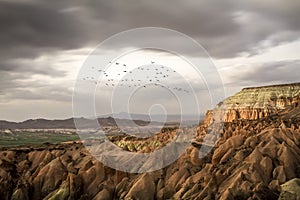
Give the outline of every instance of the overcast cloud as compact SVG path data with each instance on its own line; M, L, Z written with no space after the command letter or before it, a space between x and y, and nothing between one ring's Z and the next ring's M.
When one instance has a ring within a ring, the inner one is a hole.
M215 0L205 1L189 0L185 1L175 0L140 0L88 1L70 0L0 0L0 113L1 119L16 120L22 120L33 117L66 118L71 116L72 89L77 72L89 51L95 48L97 44L112 35L132 28L143 27L160 27L172 29L179 31L193 38L204 47L216 62L225 85L226 95L231 95L242 87L278 83L298 82L300 52L297 59L290 59L288 53L274 54L274 61L269 59L264 60L264 55L271 51L285 44L298 44L300 32L300 2L296 0L278 1L268 0L264 1L254 0L239 1L235 0ZM117 50L119 45L107 46L107 50ZM259 54L263 58L255 62L251 59ZM233 66L227 66L230 60L237 61ZM194 52L190 52L190 58L198 56ZM162 41L169 39L176 43L176 39L160 38ZM35 110L31 115L29 110ZM39 106L37 110L33 105ZM245 63L249 59L251 63ZM243 63L237 63L242 59Z

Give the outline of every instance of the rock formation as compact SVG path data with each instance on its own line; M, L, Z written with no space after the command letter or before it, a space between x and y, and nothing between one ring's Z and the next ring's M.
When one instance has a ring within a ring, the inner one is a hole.
M230 122L239 119L245 119L254 120L262 118L279 112L287 108L292 107L298 107L300 103L300 83L293 83L295 84L275 85L261 87L257 87L245 88L236 94L219 103L219 105L213 110L209 110L206 115L205 123L210 124L216 115L223 115L217 117L221 117L226 122ZM219 113L221 109L224 112Z
M228 123L224 123L222 135L218 140L213 151L203 158L199 158L200 146L191 145L181 157L174 163L158 171L142 174L131 174L114 170L103 165L85 150L81 143L74 143L2 149L0 153L0 191L3 199L146 199L254 199L275 199L279 197L282 184L294 178L300 178L300 108L296 108L286 113L268 117L261 120L240 120ZM203 135L208 135L208 128L202 128ZM123 140L128 146L128 140ZM138 152L138 147L133 150Z
M279 199L280 200L299 200L300 198L300 180L299 178L295 178L281 185L282 191L280 194Z
M200 125L197 130L196 138L177 161L162 169L150 173L138 174L125 173L105 166L90 154L81 143L51 144L35 146L28 146L13 148L2 148L0 152L0 189L1 199L63 199L67 200L78 199L208 199L245 199L249 200L260 199L297 199L299 195L300 157L300 107L295 104L299 101L294 101L295 96L286 104L284 109L279 106L275 108L278 112L256 118L244 119L240 118L223 123L216 118L212 123ZM158 148L162 148L166 141L172 140L174 136L174 130L166 130L166 132L156 135L152 139L144 139L140 141L130 137L110 138L114 143L125 150L135 152L145 152L154 151ZM215 138L216 142L212 150L207 155L202 156L202 146L211 145L205 138ZM215 136L216 130L221 131ZM152 144L148 149L147 144ZM267 87L261 90L271 89Z

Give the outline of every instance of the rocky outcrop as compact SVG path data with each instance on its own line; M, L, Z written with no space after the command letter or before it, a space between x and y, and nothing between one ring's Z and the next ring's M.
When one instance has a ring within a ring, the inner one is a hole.
M174 163L160 170L154 172L141 174L132 174L114 170L105 166L90 155L81 143L72 143L3 149L0 152L0 191L2 199L119 199L250 199L276 199L281 196L291 195L291 190L287 188L285 194L280 195L280 191L285 191L283 184L290 180L300 177L300 107L277 115L267 117L262 120L240 120L222 124L221 135L212 151L208 153L205 157L201 157L201 143L191 145L181 157ZM131 145L129 137L114 141L128 150L144 152L143 147L139 150L138 146L144 146L148 139L140 142L133 140L133 150L127 147ZM204 125L198 128L198 139L210 135L213 128ZM172 131L166 135L170 140L173 136ZM160 136L154 136L155 140L160 140Z
M225 122L231 122L238 119L245 119L254 120L263 118L279 112L287 108L294 107L298 107L300 104L300 83L296 83L294 84L276 85L260 87L245 88L236 94L228 98L222 102L213 110L208 111L206 115L205 123L208 124L215 120L214 118L221 118Z
M281 185L282 191L280 194L279 199L280 200L299 200L300 198L300 180L299 178L295 178Z

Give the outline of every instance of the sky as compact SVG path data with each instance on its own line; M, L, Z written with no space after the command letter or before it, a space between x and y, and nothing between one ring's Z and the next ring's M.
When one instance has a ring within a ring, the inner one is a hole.
M59 0L0 0L0 115L0 119L14 121L21 121L31 118L63 119L73 117L72 98L75 84L81 70L89 56L98 47L100 43L114 35L133 28L150 27L160 27L180 32L195 40L204 48L218 72L223 84L221 88L214 88L209 91L217 95L215 101L222 101L222 88L226 96L230 96L237 92L244 87L286 83L299 82L300 62L300 2L296 0L276 1L267 0L263 1L255 0L213 0L207 1L189 0L185 1L175 0L127 0L99 1ZM205 73L201 80L191 76L190 66L183 64L179 64L178 56L160 52L155 50L148 50L130 53L120 58L119 62L137 66L150 64L153 59L157 64L175 68L180 74L189 79L189 83L193 85L196 94L204 99L201 103L201 113L210 108L215 104L208 100L209 94L201 91L205 89L204 79L210 80L210 75ZM177 104L170 101L169 93L149 88L147 94L153 94L151 98L144 95L137 96L132 105L132 112L143 113L151 110L156 100L166 107L173 114ZM95 88L100 99L97 99L96 114L99 115L111 112L110 104L112 96L112 90L100 86ZM119 52L125 43L109 44L100 54L104 57L111 52ZM182 45L186 50L185 59L192 61L201 57L198 53ZM177 38L164 36L156 39L162 42L167 40L171 44L178 44ZM187 114L194 114L198 112L191 104L185 108ZM169 79L168 85L175 84L182 86L178 78L174 77ZM120 97L114 102L117 107L126 101ZM182 96L184 102L188 102L193 92ZM121 107L113 112L122 111ZM122 89L118 94L128 90ZM160 112L164 110L159 108Z

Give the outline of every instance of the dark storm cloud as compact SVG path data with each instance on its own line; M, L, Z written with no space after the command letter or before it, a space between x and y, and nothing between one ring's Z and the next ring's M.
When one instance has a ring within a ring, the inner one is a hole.
M69 13L60 12L60 10L41 1L0 1L0 25L1 29L0 34L0 73L2 77L8 74L6 77L11 77L18 76L18 79L13 79L8 80L3 78L0 81L2 87L9 88L15 86L17 87L16 83L20 80L26 81L30 79L32 75L38 74L53 77L64 76L65 72L60 69L55 68L51 66L55 61L50 61L42 63L35 60L45 54L48 55L54 53L59 50L70 49L74 49L82 47L82 43L86 42L85 38L87 34L83 35L81 30L84 29L84 24ZM28 84L26 87L30 87Z
M252 1L241 1L240 4L240 8L244 9L257 14L260 15L261 18L265 18L271 21L276 22L281 25L280 29L293 30L299 31L300 27L299 14L300 8L300 4L298 0L277 1L275 2L271 0L262 1L254 0Z
M232 57L244 52L251 54L257 53L258 49L262 49L261 43L268 39L269 46L277 45L284 42L289 42L299 38L299 32L300 28L298 18L300 10L298 1L294 0L290 0L283 2L265 1L267 2L253 1L237 1L231 0L219 1L215 0L209 1L181 1L177 0L167 1L143 1L131 0L130 2L120 1L91 1L81 6L82 12L94 26L95 30L101 29L102 36L106 37L114 33L132 28L148 26L155 26L168 28L176 30L186 34L194 38L204 46L213 57ZM176 43L176 39L164 38L160 40L170 39L170 43ZM101 42L102 37L98 35L98 38Z
M26 57L35 57L42 53L60 49L72 49L81 47L82 43L86 42L83 34L84 26L79 17L75 17L69 13L65 13L61 12L55 8L51 7L44 3L37 1L2 1L0 4L0 26L2 31L0 33L0 44L1 42L0 53L1 57L15 58Z
M222 36L230 34L239 27L231 20L231 10L229 5L214 1L208 4L189 2L185 2L179 1L175 2L167 1L163 2L159 1L140 1L132 0L131 2L119 1L85 1L84 3L77 1L73 1L71 7L68 3L71 1L29 1L31 2L23 1L0 2L0 25L5 31L1 32L0 39L2 46L1 56L22 56L26 57L30 56L34 56L39 53L59 49L71 49L78 48L91 43L95 45L113 34L132 28L148 26L156 26L174 29L195 37L200 35L204 37ZM170 6L170 3L174 3L178 6Z
M33 56L40 53L60 49L75 49L88 45L95 45L113 34L132 28L148 26L155 26L173 29L184 33L195 38L215 57L230 57L242 52L255 51L255 47L262 41L282 32L291 32L288 37L274 39L275 44L294 40L300 28L299 15L300 10L298 1L290 0L283 2L237 1L231 0L219 1L215 0L207 1L196 1L192 0L184 1L175 0L169 1L149 1L143 0L117 1L66 1L8 1L0 2L0 25L4 31L0 32L1 56ZM242 21L238 18L247 18Z
M50 8L46 5L38 2L25 2L1 2L0 13L0 25L4 31L1 31L0 38L1 46L4 47L9 48L16 45L21 46L53 47L56 48L73 48L78 47L78 43L81 35L82 24L77 24L78 22L73 16L67 13L60 12L57 10Z
M237 82L239 87L259 86L263 85L287 83L299 82L300 64L300 60L287 60L285 61L270 62L266 63L252 64L250 67L244 66L235 67L231 69L226 69L228 73L227 78L231 81L226 83L226 87L237 86Z

